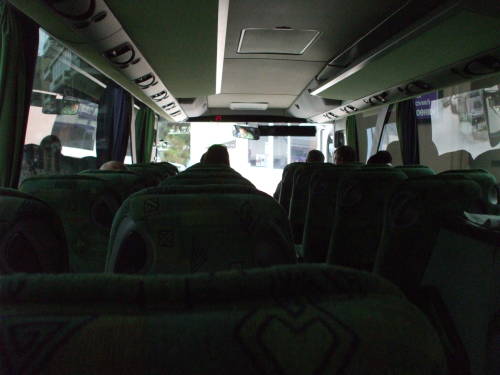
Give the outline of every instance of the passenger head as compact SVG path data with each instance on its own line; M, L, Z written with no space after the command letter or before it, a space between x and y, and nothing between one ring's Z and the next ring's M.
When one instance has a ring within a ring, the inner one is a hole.
M40 168L46 173L60 173L60 160L62 157L61 150L62 152L62 147L61 142L57 136L53 135L48 135L41 140L40 145L38 151L39 155L38 159Z
M322 163L324 162L325 158L322 152L318 150L310 150L308 154L306 160L306 162L315 163Z
M391 154L387 151L378 151L377 153L373 155L368 159L367 164L387 164L387 165L392 163L392 158Z
M203 164L205 160L206 155L206 151L201 157L200 159L200 163Z
M54 153L56 154L61 153L62 147L61 142L57 136L53 135L48 135L41 140L40 145L40 150L43 152L49 152Z
M356 161L356 153L354 149L350 146L344 145L337 148L334 153L334 163L338 165L342 164L351 163Z
M117 171L121 171L126 170L126 168L123 162L117 161L108 161L101 165L100 170Z
M217 145L217 144L209 147L207 151L204 155L203 164L222 164L230 167L229 156L226 146L221 145Z

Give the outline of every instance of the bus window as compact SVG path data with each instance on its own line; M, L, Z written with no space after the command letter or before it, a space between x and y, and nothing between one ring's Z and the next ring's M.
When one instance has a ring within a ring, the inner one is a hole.
M378 147L378 151L387 151L391 154L392 158L392 165L401 165L403 164L398 132L396 121L396 105L394 105L388 120L388 123L384 125Z
M426 164L439 172L448 169L484 168L500 179L500 85L497 78L497 82L487 81L471 82L447 88L439 92L432 93L422 97L416 98L417 116L419 123L420 158L422 164Z
M283 168L291 162L305 161L308 152L312 149L318 149L327 155L327 139L323 143L320 130L325 129L327 135L333 128L332 124L322 125L317 125L316 137L279 137L263 136L256 140L252 140L234 137L233 132L235 123L212 123L208 122L172 123L159 119L158 126L156 147L154 151L155 161L167 161L177 166L181 170L198 162L209 146L213 144L223 144L228 148L231 166L256 185L258 189L272 195L281 179Z
M109 82L105 77L40 28L40 39L30 108L26 134L20 182L27 177L39 174L69 174L76 173L84 169L95 168L96 152L96 130L100 96Z

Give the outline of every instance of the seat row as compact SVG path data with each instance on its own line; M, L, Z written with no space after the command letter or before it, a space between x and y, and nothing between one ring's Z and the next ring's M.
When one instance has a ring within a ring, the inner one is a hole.
M498 308L498 234L493 217L463 213L482 197L479 184L461 176L434 176L411 179L395 178L393 188L386 190L387 201L381 206L362 188L373 185L371 177L381 181L394 173L386 168L353 170L356 180L341 179L340 191L348 181L342 215L353 218L349 210L353 209L366 215L361 225L346 225L343 232L370 234L370 215L359 208L373 212L382 206L381 234L375 250L367 238L353 243L348 253L329 255L329 262L365 269L370 263L378 276L325 265L283 266L266 270L246 270L241 269L296 262L286 213L268 196L259 192L232 169L197 165L184 173L167 179L160 186L135 193L124 202L115 217L108 248L106 270L117 273L185 273L239 269L214 275L150 278L97 275L88 278L89 288L83 295L91 295L107 283L113 286L101 298L70 301L71 285L81 285L71 275L39 277L33 283L29 277L7 278L10 283L3 298L12 314L27 314L38 297L46 314L57 309L56 301L67 300L65 311L82 311L80 304L93 306L88 313L103 318L94 324L82 325L84 332L97 330L100 338L113 325L111 315L126 304L138 314L137 318L159 333L175 335L169 328L207 309L220 311L220 315L205 316L206 327L217 327L224 347L234 347L234 366L249 365L247 371L288 371L292 369L325 368L341 372L344 365L354 372L370 365L377 369L391 366L393 374L407 369L409 361L419 373L427 373L430 363L433 371L442 372L444 365L453 370L485 368L490 348L488 334ZM348 358L357 358L355 364L349 359L333 362L333 353L317 359L318 347L308 347L322 337L320 349L326 350L331 337L339 337L343 346L352 338L361 345L347 348ZM425 312L433 327L419 323L419 312L414 313L406 302L399 304L395 294L388 297L372 286L385 283L380 276L398 285L409 300ZM407 323L406 333L419 328L422 340L406 344L397 334L397 323L376 338L387 320L398 322L399 318ZM158 368L172 363L182 369L195 370L192 363L174 355L164 362L152 353L150 346L144 344L144 355L157 361ZM64 353L73 359L83 342L71 338ZM151 306L161 313L161 322L152 322L140 310ZM120 316L117 322L121 327L136 326L138 321ZM376 346L391 348L391 342L398 347L374 356ZM190 347L199 352L198 344L188 341L182 350L184 356ZM141 356L123 360L142 367ZM234 333L243 326L248 329L233 342ZM31 287L16 295L18 282ZM228 314L235 309L244 313L242 318ZM254 320L255 303L262 308ZM267 354L254 360L255 350ZM163 336L155 336L151 341L158 345ZM215 369L227 368L228 364L217 363ZM296 363L280 360L295 357ZM374 192L384 185L374 183ZM460 301L465 290L467 303ZM113 337L105 346L114 345ZM334 216L340 215L336 204ZM130 335L128 328L124 328L124 335ZM139 335L150 335L139 329ZM238 346L241 340L249 345Z
M58 267L38 267L26 268L28 263L14 263L12 255L6 260L2 272L77 272L160 273L182 273L256 267L296 263L288 220L283 210L272 198L257 190L251 183L229 167L204 165L195 165L182 173L165 179L159 186L146 188L156 182L151 177L143 178L144 169L141 173L126 171L84 171L80 175L35 177L26 179L20 187L26 199L31 198L61 219L66 241L60 240L58 249L41 246L37 238L32 239L39 248L32 256L44 258L48 254L66 254L67 261L58 263ZM14 214L11 222L19 222L20 218ZM234 250L234 243L239 243L238 251ZM159 168L153 165L143 169ZM14 248L7 253L17 253ZM37 222L45 220L41 215ZM13 200L5 195L4 200Z
M418 166L397 168L387 167L336 166L312 167L303 164L295 168L289 214L294 230L294 240L298 240L297 229L303 228L303 254L305 262L324 262L369 271L388 279L400 287L411 301L425 311L443 339L449 366L455 373L469 368L472 373L482 373L495 346L491 337L498 337L500 302L500 222L496 180L488 172L481 170L449 171L436 175L426 167Z

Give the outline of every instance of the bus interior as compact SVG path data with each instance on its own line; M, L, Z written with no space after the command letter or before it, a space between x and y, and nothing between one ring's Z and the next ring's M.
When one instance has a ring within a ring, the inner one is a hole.
M500 375L500 8L498 0L141 0L0 0L0 374L407 374Z

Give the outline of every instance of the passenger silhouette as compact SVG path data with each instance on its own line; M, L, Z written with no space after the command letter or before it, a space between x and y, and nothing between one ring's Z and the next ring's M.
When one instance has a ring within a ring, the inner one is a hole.
M351 146L345 145L337 148L334 153L334 164L339 165L344 164L351 163L356 161L356 152Z
M317 150L310 150L308 154L306 160L306 162L315 163L324 163L325 157L321 151Z
M391 154L387 151L378 151L377 153L373 155L368 159L367 164L383 164L390 165L392 162L392 158Z
M220 164L230 166L229 155L226 147L222 145L214 144L208 148L207 152L202 157L202 164Z
M38 160L40 165L40 169L45 173L49 173L53 174L60 173L61 168L60 163L61 165L62 153L61 155L62 145L60 139L54 135L48 135L42 139L38 150L39 152L39 156Z

